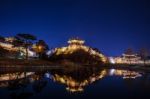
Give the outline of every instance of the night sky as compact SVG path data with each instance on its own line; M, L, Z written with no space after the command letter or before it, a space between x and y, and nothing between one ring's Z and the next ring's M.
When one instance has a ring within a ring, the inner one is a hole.
M66 45L66 41L70 38L74 37L78 37L85 40L87 45L98 48L106 55L113 56L122 54L126 48L132 48L137 51L140 48L145 47L150 48L150 0L0 0L0 35L5 36L12 36L19 32L30 33L37 36L38 39L44 39L48 44L50 48L58 47Z

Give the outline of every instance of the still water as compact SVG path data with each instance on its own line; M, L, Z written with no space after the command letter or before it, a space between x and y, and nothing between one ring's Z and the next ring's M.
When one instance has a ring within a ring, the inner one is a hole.
M113 69L105 69L93 67L84 67L80 68L72 68L50 69L45 69L41 68L35 69L1 69L0 72L0 97L3 97L3 99L54 99L58 98L76 99L81 98L98 99L102 98L103 99L109 98L113 99L114 98L119 99L126 98L124 99L130 98L134 99L132 98L150 99L150 74L145 72L133 71L129 70Z

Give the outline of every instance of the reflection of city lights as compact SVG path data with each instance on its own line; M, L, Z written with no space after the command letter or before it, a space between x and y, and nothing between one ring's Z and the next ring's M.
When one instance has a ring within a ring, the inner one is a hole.
M68 85L66 87L66 89L67 91L72 92L79 92L84 91L84 87L96 81L97 80L101 79L102 78L106 75L106 70L102 70L99 74L96 75L94 74L87 79L86 79L82 81L78 81L74 79L70 76L62 75L63 76L56 74L52 77L53 80L61 83L62 84Z
M67 87L66 90L70 92L82 92L83 90L83 88L81 87L75 88Z
M66 74L60 75L62 74L57 74L51 75L51 73L47 72L44 74L44 78L52 79L52 80L60 83L65 85L66 86L66 90L70 92L83 92L85 87L92 83L101 79L106 76L110 76L112 75L122 77L124 79L134 79L138 77L139 77L143 76L138 72L133 71L125 70L109 69L111 70L103 69L105 70L101 70L98 72L90 74L90 76L83 78L82 77L80 78L79 76L80 80L73 77L74 76L64 75ZM2 82L15 80L22 79L27 77L30 82L31 83L32 83L36 80L40 80L41 76L42 75L37 75L36 73L32 72L18 72L14 73L2 74L0 77L0 81ZM9 85L5 83L5 86L7 86ZM0 86L3 86L1 82ZM82 81L81 79L82 78Z
M21 52L20 55L21 56L25 55Z
M109 71L109 75L112 76L113 75L118 76L122 76L123 79L127 79L128 78L134 79L138 77L139 77L143 76L139 73L134 71L122 70L118 70L112 69Z
M8 74L4 74L0 76L0 81L4 81L13 80L24 78L27 76L33 75L35 73L33 72L27 72L26 74L22 73L21 74L18 72L16 73Z
M86 79L82 81L78 81L71 77L72 76L62 75L63 76L56 74L52 77L53 80L62 83L60 84L65 84L66 86L66 90L70 92L80 92L84 91L84 87L98 80L99 80L108 75L108 76L112 76L112 75L116 76L120 76L124 79L130 79L128 78L133 79L134 79L138 77L141 77L142 75L140 73L132 71L124 70L119 70L113 69L107 70L105 69L103 70L97 74L94 74L90 76Z
M47 78L51 78L51 77L50 73L45 73L45 77Z
M110 72L111 77L113 74L114 74L115 70L116 69L111 69Z

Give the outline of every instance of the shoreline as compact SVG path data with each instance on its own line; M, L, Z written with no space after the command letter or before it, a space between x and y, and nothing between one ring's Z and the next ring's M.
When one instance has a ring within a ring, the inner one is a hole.
M70 63L72 62L65 63L53 62L45 60L27 60L11 59L0 59L0 69L10 69L8 68L14 69L18 69L23 68L30 69L34 68L35 69L41 68L48 69L56 69L65 68L84 67L92 67L90 66L106 69L113 69L111 68L117 69L121 69L134 70L139 71L150 72L150 65L145 65L147 66L141 65L136 65L120 64L99 64L91 65L93 64L89 65L91 64L84 65L86 64L82 64Z

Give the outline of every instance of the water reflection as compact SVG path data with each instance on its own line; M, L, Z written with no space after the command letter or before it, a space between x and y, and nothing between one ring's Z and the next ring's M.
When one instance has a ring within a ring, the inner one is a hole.
M84 89L86 86L91 84L102 79L103 77L110 76L119 76L123 78L124 79L134 79L138 77L139 77L143 76L139 73L134 71L124 70L107 69L90 68L83 68L81 69L80 67L80 70L70 71L71 72L66 71L62 70L64 71L57 70L59 71L53 71L51 72L52 76L51 79L56 82L58 82L62 84L66 85L66 90L72 92L80 92L84 91Z
M110 69L109 74L109 75L114 76L112 75L118 76L122 76L123 79L134 79L138 77L141 77L143 75L138 72L126 70L120 70Z
M21 97L23 97L27 98L39 93L43 91L47 86L49 80L60 84L65 86L66 91L73 93L80 92L84 92L84 91L86 87L104 79L106 77L112 77L110 76L120 77L120 78L125 80L128 79L135 79L138 77L142 77L142 73L137 72L128 70L109 69L105 69L94 67L86 67L88 68L82 67L79 68L77 67L73 68L69 68L53 69L40 69L36 71L33 72L32 70L28 71L24 71L16 72L15 71L11 72L4 72L0 74L0 89L5 88L9 91L10 94L8 95L12 98L17 99Z
M84 87L102 78L107 74L106 70L102 70L98 71L94 69L87 69L83 68L85 69L81 69L77 71L65 72L61 73L63 72L56 71L52 72L52 79L53 81L61 83L61 84L65 84L66 86L66 90L72 92L80 92L84 90Z

